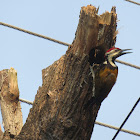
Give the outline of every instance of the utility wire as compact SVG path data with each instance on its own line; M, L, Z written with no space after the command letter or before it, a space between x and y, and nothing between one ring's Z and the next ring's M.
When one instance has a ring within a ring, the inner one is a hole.
M1 22L0 21L0 25L1 25L11 28L21 31L25 33L27 33L35 36L49 40L55 42L66 46L70 46L71 44L66 43L55 39L49 38L51 37L46 37L46 36L35 33L21 28L11 25ZM117 62L137 69L140 69L140 67L126 62L118 60L115 61ZM112 129L118 129L115 127L111 126L110 126L106 124L101 123L99 124L99 122L94 122L99 125L100 125L111 128L112 127ZM25 100L26 99L19 99L19 101L26 103L30 105L33 105L33 102ZM140 134L127 130L123 130L125 129L121 130L121 131L132 134L137 135L139 136Z
M140 70L140 66L137 66L123 61L117 59L116 61L115 59L116 62L129 66Z
M57 40L43 35L29 31L15 26L7 24L7 23L0 22L0 26L1 25L11 28L21 31L25 33L29 33L28 34L36 36L42 38L55 42L66 46L69 46L70 44Z
M119 127L112 126L104 123L98 122L96 120L95 124L109 128L116 130L120 129L119 128ZM140 136L140 133L137 133L129 130L123 129L120 130L120 131L130 134L137 136Z
M7 23L0 22L0 25L15 29L23 32L26 33L36 36L42 38L52 41L56 43L58 43L66 46L70 46L72 44L70 44L57 40L43 35L29 31L15 26L7 24ZM138 69L140 69L140 66L137 66L123 61L117 60L115 61L117 62L128 66Z
M140 6L140 3L132 1L133 0L124 0L127 1Z
M19 98L19 101L26 103L30 105L33 105L33 102L23 99Z
M116 140L115 139L120 131L121 129L124 125L132 113L139 102L140 100L140 96L139 99L138 99L133 107L123 122L114 136L112 140Z

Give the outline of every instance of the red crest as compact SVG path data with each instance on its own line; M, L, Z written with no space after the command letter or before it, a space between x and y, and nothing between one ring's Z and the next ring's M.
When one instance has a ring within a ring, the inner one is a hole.
M110 51L115 49L122 50L119 48L114 47L110 48L107 52L111 52Z

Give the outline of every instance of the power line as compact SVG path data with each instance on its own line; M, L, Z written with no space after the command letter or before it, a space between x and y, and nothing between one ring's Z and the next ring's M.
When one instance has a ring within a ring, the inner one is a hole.
M15 26L11 25L6 23L0 22L0 26L1 25L11 28L21 31L25 33L27 33L31 35L32 35L45 39L58 43L66 46L69 46L70 44L57 40L43 35L29 31Z
M140 70L140 66L137 66L123 61L117 59L116 61L115 59L116 62L129 66Z
M127 1L140 6L140 3L132 1L133 0L124 0Z
M109 128L116 130L120 129L118 128L120 127L117 127L103 123L99 122L96 121L95 124ZM140 136L140 133L137 133L129 130L123 129L120 130L120 131L130 134L137 136Z
M33 105L33 102L23 99L19 98L19 101L26 103L30 105Z
M114 136L112 140L116 140L115 139L120 131L121 129L124 125L132 113L139 102L140 101L140 97L136 102L135 104L127 116L123 122Z
M55 42L66 46L70 46L71 44L66 43L55 39L49 38L51 37L46 37L46 36L35 33L21 28L11 25L1 22L0 21L0 25L1 25L11 28L21 31L25 33L27 33L35 36L49 40ZM137 69L140 69L140 67L126 62L120 60L116 60L116 62L129 66ZM97 122L95 122L96 124L111 128L111 126L113 130L114 129L118 130L117 127L112 126L105 124ZM33 105L33 102L25 100L26 99L19 99L19 101L26 103L30 105ZM132 134L137 135L139 136L140 134L127 130L123 129L119 131L124 131L124 132Z
M68 46L72 45L58 40L57 40L43 35L29 31L15 26L7 24L7 23L0 22L0 26L1 25L11 28L21 31L25 33L27 33L35 36L49 40L54 42L57 43L67 46ZM117 60L115 61L117 62L128 66L138 69L140 69L140 66L137 66L123 61Z

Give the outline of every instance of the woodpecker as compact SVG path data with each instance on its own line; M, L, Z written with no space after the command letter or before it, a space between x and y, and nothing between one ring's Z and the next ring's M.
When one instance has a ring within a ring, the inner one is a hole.
M88 101L92 102L92 104L101 104L101 103L108 95L112 88L116 82L117 77L118 73L118 68L116 64L115 63L115 59L125 54L132 53L127 51L132 49L126 49L122 50L118 48L112 47L112 48L108 50L105 54L105 57L104 62L103 62L99 64L93 64L93 66L90 66L91 74L92 72L93 82L93 88L92 93L93 91L92 99Z

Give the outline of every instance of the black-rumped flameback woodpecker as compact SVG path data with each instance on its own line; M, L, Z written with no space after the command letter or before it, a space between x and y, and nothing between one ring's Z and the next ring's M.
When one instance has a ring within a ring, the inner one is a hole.
M93 90L92 103L90 104L101 104L101 103L107 96L116 82L117 77L118 73L118 68L116 64L115 63L115 59L122 55L129 53L132 53L130 52L126 52L131 49L126 49L122 50L118 48L112 47L114 48L109 49L105 54L105 59L103 63L99 64L93 64L93 66L90 66L91 71L93 79Z

